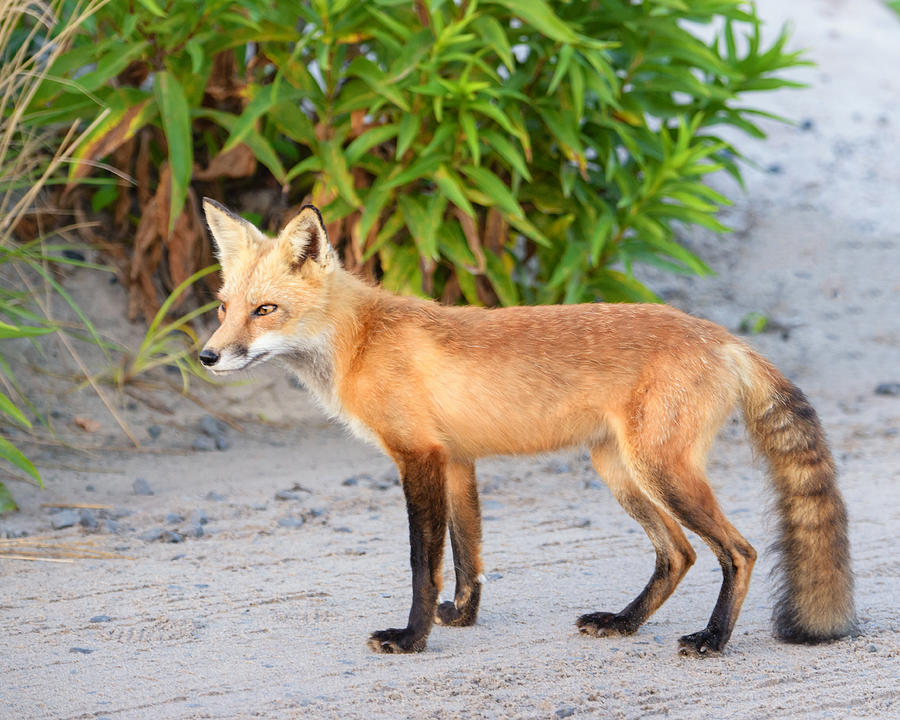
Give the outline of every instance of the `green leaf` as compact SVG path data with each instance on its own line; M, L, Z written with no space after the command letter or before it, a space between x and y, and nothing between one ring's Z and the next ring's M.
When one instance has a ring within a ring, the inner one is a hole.
M372 90L381 95L408 113L410 108L401 91L395 86L388 82L386 74L371 60L363 56L359 56L352 61L345 71L345 75L358 77L364 81Z
M421 156L414 162L387 182L385 188L393 188L421 178L430 177L440 166L447 159L445 153L439 153L432 155L425 155Z
M504 264L502 259L489 250L485 252L486 264L485 273L490 281L492 286L500 301L505 306L513 306L519 304L519 296L517 287L511 276L510 272Z
M514 60L511 48L504 28L497 19L489 15L482 15L473 21L472 26L481 37L485 45L496 52L508 70L514 71Z
M604 300L611 302L660 302L659 298L651 291L633 277L616 270L605 269L596 275L591 285L592 289L600 294Z
M139 3L148 10L154 15L161 18L165 18L166 14L163 10L157 3L155 0L138 0Z
M579 44L579 38L572 28L558 17L544 0L489 0L484 4L496 4L504 6L515 16L520 18L540 32L554 40L566 43Z
M12 512L18 510L18 507L9 491L1 481L0 483L0 514L8 512Z
M4 460L31 476L40 484L42 484L40 475L33 464L23 453L4 437L0 435L0 459Z
M528 182L532 182L532 177L524 158L517 148L503 135L493 130L486 130L481 132L486 141L506 162Z
M409 231L421 256L434 260L438 260L437 243L437 234L441 224L443 214L443 210L446 206L446 199L438 195L433 196L427 204L423 196L417 196L403 195L398 198L398 203Z
M168 156L171 173L171 185L168 232L171 233L184 205L193 167L193 149L189 108L182 86L174 75L167 71L160 71L154 77L154 93L159 109L168 147Z
M420 117L413 113L404 114L400 122L395 157L399 160L401 160L418 134L420 126Z
M50 327L34 327L30 326L18 327L0 321L0 339L21 338L35 337L55 332L56 328Z
M326 171L326 180L333 182L341 196L349 203L356 208L360 207L362 203L355 189L353 179L348 167L347 161L340 143L335 138L320 143L322 163Z
M252 151L257 160L266 166L280 183L285 183L296 176L297 167L291 170L295 174L288 178L277 154L269 141L256 130L252 130L245 136L244 141ZM195 109L191 114L193 118L202 117L209 118L230 132L234 128L239 116L224 112L205 108Z
M379 250L379 256L384 272L382 283L387 289L400 294L423 296L421 269L419 265L419 256L415 249L408 245L397 245L388 242Z
M741 319L739 327L742 332L755 335L763 332L768 324L769 319L765 314L758 312L750 312Z
M480 164L480 151L478 133L475 123L470 113L463 109L459 112L459 121L460 125L463 130L465 140L469 148L470 156L473 162L476 166Z
M281 91L282 85L276 83L272 83L257 89L256 94L244 109L232 127L230 136L221 152L226 152L245 140L248 135L255 129L255 125L259 118L270 111L273 106L283 103L298 102L302 97L302 92L289 88ZM285 112L284 107L281 112Z
M386 142L398 134L399 129L397 124L386 124L380 126L374 127L361 134L350 143L347 147L344 154L348 165L352 166L358 163L367 152L371 149Z
M4 393L0 392L0 411L11 417L24 426L30 428L32 424L22 412Z
M455 205L464 211L470 217L475 218L475 210L465 195L460 180L457 175L448 169L445 165L441 164L435 172L433 176L435 181L440 189L448 198Z
M547 288L553 288L559 286L564 282L577 270L583 265L586 254L584 247L577 243L569 242L566 247L550 278L547 283Z
M523 213L515 197L510 190L496 175L485 168L466 165L461 168L462 172L472 180L480 191L486 196L486 202L488 206L496 205L506 212L513 216L522 217Z

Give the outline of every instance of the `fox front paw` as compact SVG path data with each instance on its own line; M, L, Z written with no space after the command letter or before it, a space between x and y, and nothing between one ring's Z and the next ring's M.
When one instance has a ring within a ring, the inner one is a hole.
M717 633L712 632L708 628L688 635L682 636L679 640L679 654L686 657L701 657L718 654L724 649L725 644Z
M426 636L417 636L407 628L392 628L385 630L372 632L367 644L374 652L387 654L421 652L426 648Z
M597 612L580 616L576 623L581 633L597 637L604 637L612 635L631 635L638 629L630 619L618 614L606 612Z

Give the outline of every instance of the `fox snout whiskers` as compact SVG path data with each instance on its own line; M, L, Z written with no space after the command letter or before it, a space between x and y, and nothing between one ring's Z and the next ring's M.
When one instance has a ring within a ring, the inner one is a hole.
M221 375L244 370L270 356L270 351L261 351L251 355L245 349L244 352L230 351L226 348L221 353L211 348L204 348L197 356L200 361L212 374Z

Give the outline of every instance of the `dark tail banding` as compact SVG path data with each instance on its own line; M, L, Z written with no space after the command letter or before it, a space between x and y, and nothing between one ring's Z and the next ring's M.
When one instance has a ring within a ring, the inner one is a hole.
M802 392L765 360L751 352L754 367L750 378L745 379L744 410L748 428L757 448L766 457L775 489L779 536L774 546L780 557L776 571L780 574L774 613L775 632L784 641L800 643L818 643L849 635L856 631L846 509L836 483L836 470L818 416Z

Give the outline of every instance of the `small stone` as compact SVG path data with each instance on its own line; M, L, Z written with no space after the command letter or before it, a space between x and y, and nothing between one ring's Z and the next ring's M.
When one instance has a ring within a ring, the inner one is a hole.
M282 527L291 528L298 528L302 526L305 522L304 517L295 517L289 516L287 517L283 517L278 519L278 525Z
M556 717L561 718L572 717L575 713L575 708L570 706L569 707L561 708L555 711Z
M342 486L348 486L346 487L357 486L359 483L359 477L351 477L342 481Z
M111 621L111 617L107 615L98 615L91 618L90 621L92 623L103 623Z
M224 501L225 497L215 491L211 491L204 497L208 500L218 502Z
M133 491L135 495L149 496L154 495L154 492L145 478L137 478L133 483Z
M232 444L231 440L223 434L215 436L215 446L217 450L221 451L226 450L230 448Z
M208 522L208 517L204 510L200 509L197 509L191 512L190 518L190 522L195 524L206 525Z
M79 521L82 527L89 529L98 529L99 524L91 510L86 508L82 508L79 513L80 517Z
M182 515L175 513L169 513L165 515L165 522L168 524L176 524L184 522L184 518Z
M80 262L85 262L86 258L85 254L81 251L75 249L67 248L62 250L62 254L64 258L75 261Z
M224 433L227 427L225 423L210 415L204 415L200 420L198 424L201 431L208 436L213 438Z
M878 385L875 389L875 394L887 396L900 396L900 382L886 382Z
M545 468L549 472L557 474L572 473L572 466L570 462L554 459L549 462Z
M134 513L130 509L122 508L113 508L115 509L101 511L102 515L105 517L111 518L115 520L118 520L122 518L127 517Z
M583 528L591 526L591 520L587 518L583 518L578 520L574 523L574 527L579 528Z
M191 449L199 451L210 451L214 450L216 446L215 441L212 437L204 436L199 436L194 439Z
M161 427L155 424L148 426L147 431L149 436L153 439L157 439L160 435L162 431Z
M874 644L870 644L869 646L868 644L867 650L868 652L873 653L877 652L877 648Z
M801 123L799 127L802 131L807 132L813 130L815 126L815 122L810 118L805 118Z
M74 647L70 648L70 653L86 654L90 654L94 652L94 649L85 648L81 647Z
M95 492L96 490L94 485L90 484L89 484L85 486L85 491L88 492Z
M344 533L353 533L352 529L346 526L341 526L333 528L335 532Z
M51 520L51 524L52 528L57 530L67 528L73 526L79 522L80 518L78 513L74 510L65 509L59 512L54 515Z
M179 543L183 542L184 538L182 535L177 532L169 530L164 530L161 538L163 542L170 543Z
M160 540L163 536L166 531L162 528L154 528L138 535L140 539L146 542L154 542Z
M769 174L782 174L783 168L781 164L777 163L774 163L769 165L766 169Z
M198 538L203 537L205 533L203 526L199 523L193 523L189 526L188 533L191 537Z
M177 561L185 558L187 556L183 553L180 553L175 555L170 558L170 561Z
M112 534L115 534L119 532L119 523L115 520L110 519L106 519L105 523L106 531Z
M275 500L287 501L298 500L301 499L299 493L289 490L280 490L275 493Z
M251 509L257 511L264 511L268 509L268 505L265 503L255 503L249 506Z

